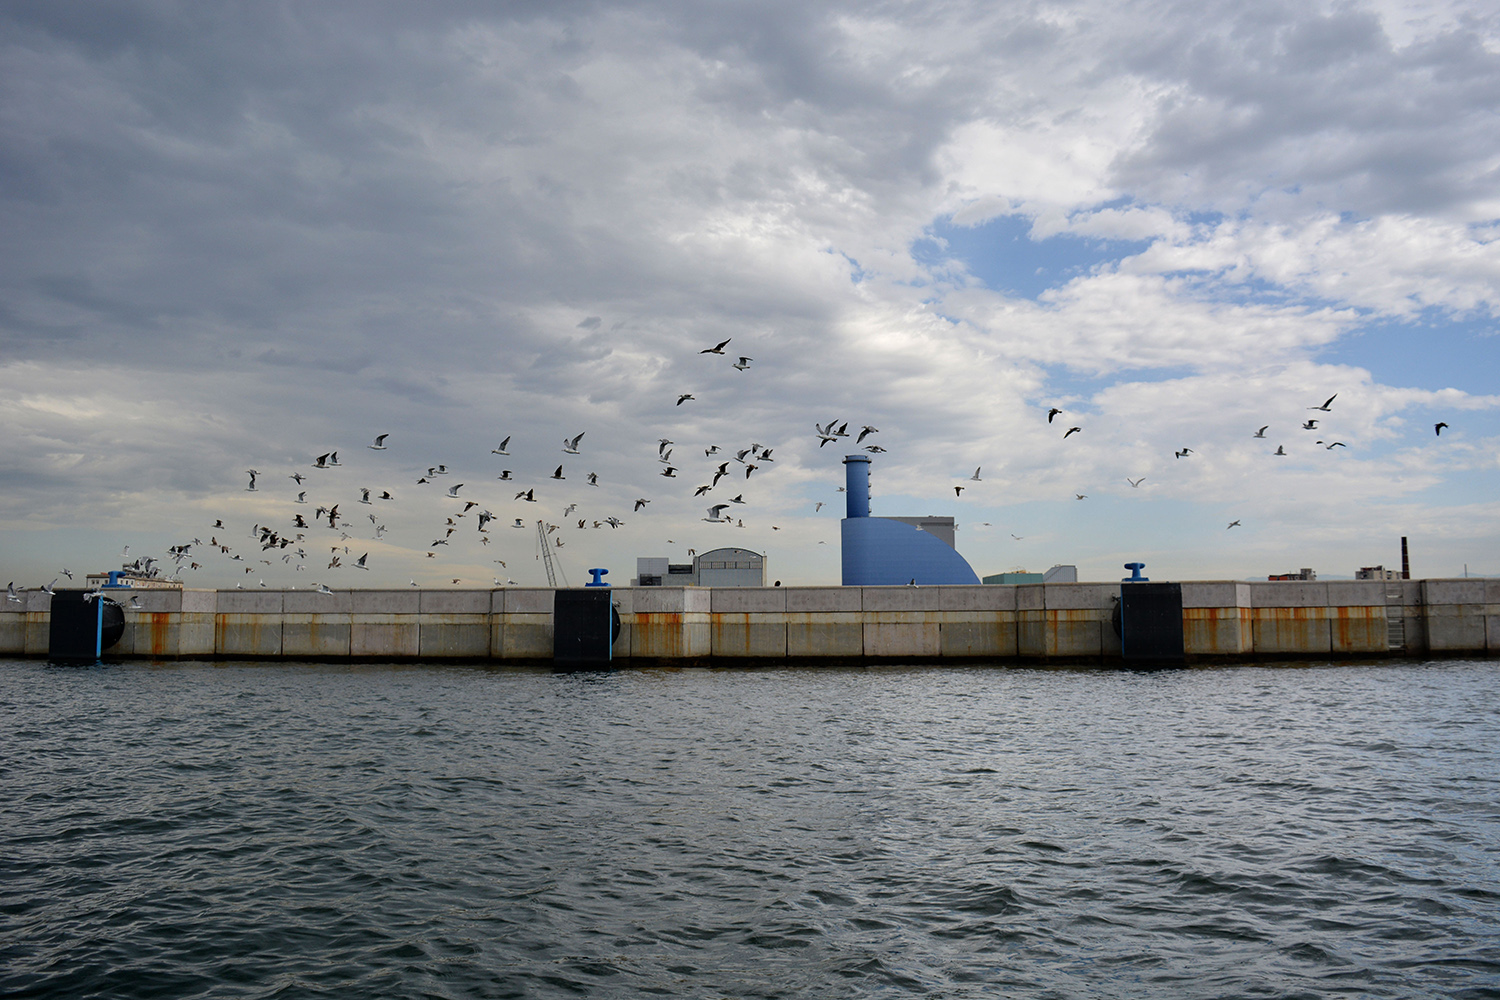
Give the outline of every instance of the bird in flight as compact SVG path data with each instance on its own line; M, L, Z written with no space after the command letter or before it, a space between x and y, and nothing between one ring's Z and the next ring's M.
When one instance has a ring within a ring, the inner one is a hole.
M564 452L568 454L580 454L578 446L585 433L581 433L571 439L564 439Z
M1237 526L1241 526L1241 521L1237 519L1228 524L1226 530L1231 529Z
M728 506L728 504L717 504L707 509L708 517L701 519L713 523L723 523L726 519L722 517L722 513Z
M1343 442L1335 441L1325 445L1325 450L1331 450L1336 447L1348 447ZM1323 442L1317 442L1321 444Z
M676 469L669 465L660 473L661 476L669 478L676 478Z
M324 469L328 468L328 462L329 454L325 454L316 458L312 467L319 469Z
M373 450L386 450L386 447L383 442L390 434L382 434L374 438L374 443L368 446L366 446Z
M451 498L458 498L458 490L461 489L464 484L456 484L448 490L447 496Z
M1083 494L1075 494L1076 500L1082 500L1087 499L1087 495Z
M512 470L502 470L502 474L496 478L499 480L508 481L512 480Z
M1302 429L1309 430L1316 430L1318 421L1316 418L1310 418L1302 424Z
M1440 436L1442 429L1450 426L1445 422L1439 422L1434 425L1435 436Z
M587 485L594 487L598 487L598 474L594 472L587 473Z
M975 472L968 478L972 481L978 482L982 481L980 477L980 472L982 467L976 467Z
M732 338L725 340L710 348L700 351L700 354L714 354L723 355L725 348Z
M883 447L876 445L865 446L864 450L873 454L885 453L887 451Z
M1329 397L1322 405L1318 406L1308 407L1308 409L1313 409L1325 412L1329 412L1332 403L1338 394L1336 392L1334 395Z
M247 474L250 478L247 491L257 491L256 479L259 474L257 470L247 470Z
M1064 411L1059 408L1053 407L1048 409L1047 419L1049 424L1053 422L1054 417L1063 413Z
M640 510L651 501L649 499L639 498L635 501L634 510L638 512Z
M1284 449L1284 445L1279 445L1277 449L1272 455L1277 456L1285 457L1287 454Z
M525 491L523 491L516 494L514 499L519 500L524 500L528 502L535 502L534 493L534 487Z
M563 473L563 466L559 465L552 475L549 478L557 480L565 480Z
M955 495L960 496L965 487L961 486L955 486Z
M1177 458L1185 457L1193 453L1191 449L1184 446L1181 450L1174 452L1174 456Z
M1066 431L1064 435L1064 439L1065 439L1074 433L1081 432L1082 428L1078 426L1073 426Z
M743 371L748 369L753 361L753 359L751 358L741 356L736 364L731 366L738 370Z
M1255 432L1253 436L1255 438L1264 438L1266 430L1268 429L1269 425L1265 425Z
M695 396L691 394L680 394L675 405L679 406L686 401L695 400Z
M864 425L856 440L857 444L862 443L865 437L871 434L879 432L877 428L868 425Z
M1132 480L1127 477L1127 481L1132 488L1139 488L1140 484L1143 482L1145 477L1139 478L1141 479Z
M512 436L508 436L494 449L492 449L492 454L507 456L510 454L507 449Z

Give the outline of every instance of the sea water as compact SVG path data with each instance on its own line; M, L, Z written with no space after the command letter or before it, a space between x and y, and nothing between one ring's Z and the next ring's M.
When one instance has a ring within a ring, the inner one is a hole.
M64 667L0 660L0 994L9 997L1393 997L1500 997L1500 662L1232 666L1153 672L997 668L653 670L571 675L465 667L186 663Z

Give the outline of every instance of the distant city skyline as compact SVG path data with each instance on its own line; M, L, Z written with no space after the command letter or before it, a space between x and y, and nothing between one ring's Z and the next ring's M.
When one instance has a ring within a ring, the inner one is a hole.
M662 1L583 5L226 7L8 5L0 14L0 254L0 578L29 588L191 543L181 578L202 587L543 585L536 521L574 585L595 565L626 581L637 558L733 545L761 552L785 585L838 583L844 456L869 453L874 515L953 515L957 549L980 576L1073 563L1084 580L1115 580L1135 560L1157 579L1252 579L1312 566L1322 579L1400 563L1399 537L1409 536L1415 577L1500 574L1500 190L1499 186L1500 15L1478 4L1332 3L1276 8L1190 3L903 7L842 3L689 6Z

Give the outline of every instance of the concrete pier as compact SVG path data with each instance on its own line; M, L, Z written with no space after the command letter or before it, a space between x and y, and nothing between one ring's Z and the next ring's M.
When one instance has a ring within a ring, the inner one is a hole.
M617 665L689 663L1005 662L1119 663L1122 648L1111 622L1121 585L1114 582L913 587L614 588L623 627L613 649ZM126 611L125 636L104 658L454 660L544 663L552 659L552 590L508 587L494 590L229 591L156 589L122 592L143 607ZM1211 581L1182 583L1184 646L1190 661L1500 655L1500 579L1443 579L1418 581L1266 582ZM50 594L29 592L0 611L0 656L46 656L49 638Z

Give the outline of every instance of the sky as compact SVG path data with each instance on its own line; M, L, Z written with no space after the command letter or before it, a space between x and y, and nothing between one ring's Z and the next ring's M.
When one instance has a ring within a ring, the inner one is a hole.
M1500 574L1500 16L1492 4L1372 2L683 2L15 3L0 10L0 578L29 588L153 555L192 587L477 587L545 584L537 521L566 581L578 586L595 566L628 584L637 560L733 545L766 553L769 583L838 584L843 458L872 446L873 514L955 516L959 553L982 575L1074 563L1082 580L1117 580L1134 560L1154 579L1251 579L1311 566L1325 579L1398 562L1407 535L1414 577ZM849 436L821 446L816 425L848 422ZM772 449L747 477L736 451ZM293 542L263 551L258 526ZM737 495L724 524L703 520ZM311 513L338 503L336 526ZM192 543L177 567L168 547Z

